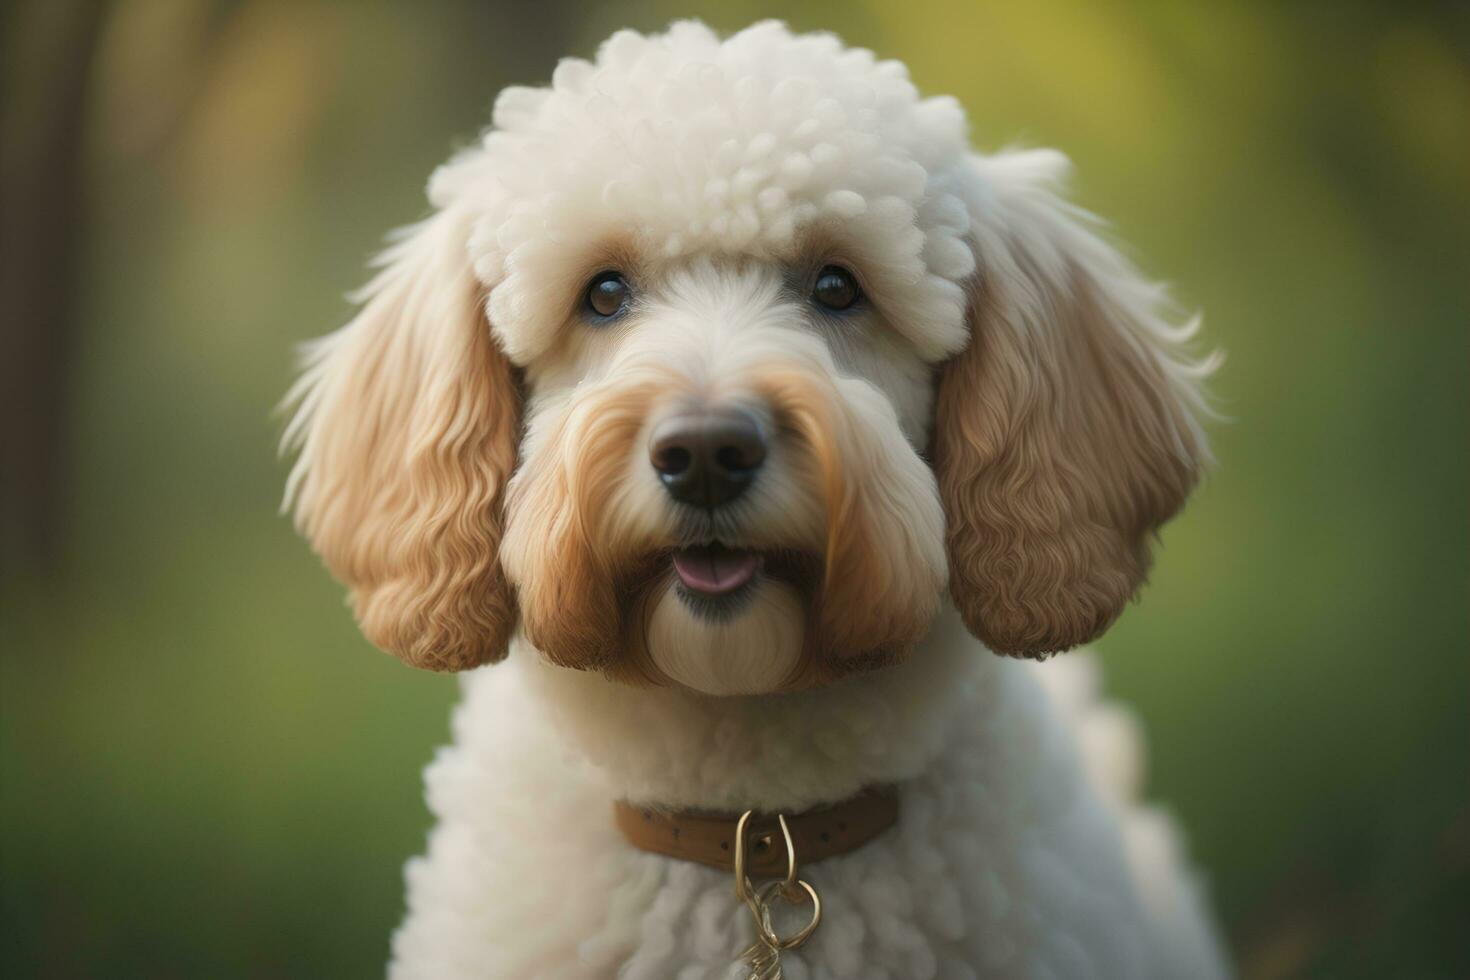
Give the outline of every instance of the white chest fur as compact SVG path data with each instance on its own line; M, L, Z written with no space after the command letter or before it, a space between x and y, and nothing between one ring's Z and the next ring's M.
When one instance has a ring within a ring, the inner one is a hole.
M637 851L617 836L608 807L614 797L726 809L795 809L846 796L868 782L899 782L903 792L899 825L859 850L803 870L824 896L824 924L805 947L782 958L788 978L1219 976L1223 961L1161 817L1137 807L1115 786L1096 786L1101 772L1128 779L1136 749L1125 736L1078 754L1075 735L1092 721L1117 721L1080 682L1068 690L1064 675L1088 675L1086 660L1033 666L991 657L946 616L908 665L822 691L776 699L716 699L614 686L594 676L544 666L522 645L506 665L472 673L454 721L455 745L440 751L427 773L429 805L439 820L426 855L408 865L408 917L393 941L393 977L724 978L751 935L726 873ZM1050 670L1064 681L1042 686L1036 672Z

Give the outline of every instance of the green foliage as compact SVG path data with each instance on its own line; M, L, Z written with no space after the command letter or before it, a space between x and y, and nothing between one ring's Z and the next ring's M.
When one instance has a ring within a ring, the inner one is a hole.
M556 53L584 52L616 25L654 28L693 11L728 29L778 10L798 28L826 27L906 62L925 91L955 93L971 110L976 144L1049 143L1075 158L1080 202L1109 217L1147 269L1174 282L1230 359L1218 380L1217 472L1172 527L1145 598L1104 641L1110 691L1138 709L1152 740L1151 793L1181 816L1249 976L1470 975L1461 928L1470 910L1467 421L1470 223L1470 62L1464 13L1394 6L959 2L614 4L518 8L182 1L117 5L102 33L87 133L87 227L73 389L68 553L60 576L9 576L0 603L0 953L18 976L364 975L379 971L401 903L400 862L420 847L427 822L416 774L446 733L454 680L413 673L365 647L327 576L276 510L283 478L272 407L289 383L292 344L342 323L365 259L385 229L421 216L427 172L482 125L498 87L547 77Z

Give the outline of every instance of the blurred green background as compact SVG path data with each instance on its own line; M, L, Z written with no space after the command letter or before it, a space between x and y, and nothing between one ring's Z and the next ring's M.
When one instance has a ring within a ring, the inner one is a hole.
M480 128L501 85L545 80L559 54L588 54L610 30L696 14L727 30L772 14L906 61L923 90L961 97L981 148L1017 141L1061 147L1076 160L1078 200L1110 218L1143 264L1206 313L1207 337L1230 355L1216 387L1230 422L1215 429L1220 468L1173 526L1145 599L1103 640L1110 692L1134 704L1151 735L1151 794L1181 815L1246 977L1470 976L1470 675L1467 373L1470 357L1470 17L1465 4L1000 2L467 4L153 0L98 5L56 1L9 4L3 9L5 418L8 433L0 642L0 969L8 976L359 976L379 973L401 905L400 862L419 849L428 823L417 774L446 733L454 680L411 671L366 647L334 584L276 511L285 468L274 454L294 343L339 325L384 230L423 215L426 174Z

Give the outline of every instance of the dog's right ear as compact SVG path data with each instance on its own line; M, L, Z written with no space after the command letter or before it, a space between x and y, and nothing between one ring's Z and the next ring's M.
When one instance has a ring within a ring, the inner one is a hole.
M358 622L367 639L413 666L440 671L461 670L503 658L517 617L514 593L504 577L498 554L504 524L503 497L516 460L522 408L517 374L491 335L467 252L471 218L451 204L420 224L405 230L379 259L380 271L360 294L361 310L347 326L306 346L302 373L286 402L295 408L284 443L299 452L285 495L297 525L336 576L348 586Z

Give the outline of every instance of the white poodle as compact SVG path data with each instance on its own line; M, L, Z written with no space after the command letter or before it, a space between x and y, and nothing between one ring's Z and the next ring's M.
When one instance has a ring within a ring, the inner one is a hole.
M1089 641L1109 625L1146 577L1151 536L1181 505L1207 459L1200 382L1211 366L1182 352L1193 325L1170 325L1162 297L1056 193L1066 160L1052 151L972 154L962 110L951 98L920 98L901 64L765 22L722 41L700 23L678 23L663 35L615 34L592 61L563 59L547 88L506 89L485 138L436 171L428 187L434 214L395 239L351 324L310 346L287 441L300 452L287 492L301 530L345 583L366 637L413 666L466 673L453 738L427 771L428 803L438 819L425 855L407 866L408 916L393 940L391 974L397 978L582 977L660 978L1217 977L1227 969L1207 911L1166 817L1137 803L1141 752L1128 715L1100 701L1090 658L1030 663Z

